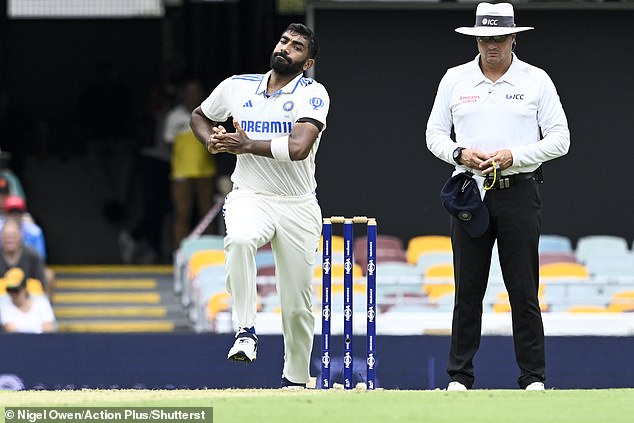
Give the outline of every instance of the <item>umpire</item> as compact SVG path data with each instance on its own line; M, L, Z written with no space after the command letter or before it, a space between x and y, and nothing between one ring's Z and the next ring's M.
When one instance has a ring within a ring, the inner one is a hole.
M477 5L475 26L456 28L457 32L474 37L479 53L474 60L448 70L441 80L427 126L426 139L428 149L440 159L456 166L454 176L443 189L441 196L448 211L452 214L451 225L455 282L456 286L448 370L450 382L446 390L464 390L472 388L474 381L473 359L480 344L483 305L494 244L497 239L501 267L512 310L512 323L516 360L520 370L518 382L521 389L543 390L545 378L544 330L538 298L539 276L538 244L541 230L541 201L538 185L541 181L541 163L567 154L569 148L570 136L566 117L554 85L546 72L519 59L514 52L517 34L534 28L515 26L513 5L507 3ZM455 142L451 137L452 127L455 134Z

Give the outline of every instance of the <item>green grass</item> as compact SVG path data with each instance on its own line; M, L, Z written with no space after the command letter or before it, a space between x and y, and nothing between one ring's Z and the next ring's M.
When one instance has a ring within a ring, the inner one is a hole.
M564 422L585 423L629 423L634 421L634 389L606 389L602 390L550 390L538 392L529 392L517 390L477 390L465 392L380 390L374 391L309 390L303 391L257 390L92 390L70 391L0 391L0 407L13 406L50 406L169 407L213 407L214 423L233 422L280 423L292 422L349 423L419 422L440 423L450 422L487 423L501 422L508 423L560 423ZM0 422L4 422L4 410L1 411Z

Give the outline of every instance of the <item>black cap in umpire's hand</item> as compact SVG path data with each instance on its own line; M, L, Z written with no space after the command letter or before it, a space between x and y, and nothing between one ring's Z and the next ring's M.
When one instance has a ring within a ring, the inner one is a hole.
M487 229L489 225L489 214L487 209L481 198L477 184L470 172L465 172L456 175L449 179L444 185L440 194L442 203L446 210L459 221L463 228L468 232L470 236L476 238L481 236Z

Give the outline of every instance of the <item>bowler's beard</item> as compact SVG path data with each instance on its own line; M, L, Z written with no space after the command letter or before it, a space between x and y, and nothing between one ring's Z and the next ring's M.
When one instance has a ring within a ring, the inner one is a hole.
M303 67L306 62L293 62L291 58L284 54L279 52L273 52L270 58L270 65L273 70L280 75L287 76L291 76L296 75L303 72ZM281 60L277 59L278 56L285 60Z

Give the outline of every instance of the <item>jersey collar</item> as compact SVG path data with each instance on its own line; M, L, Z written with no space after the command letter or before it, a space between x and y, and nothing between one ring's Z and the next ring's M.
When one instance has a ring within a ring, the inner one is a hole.
M256 94L261 94L265 96L271 97L279 95L283 93L293 93L304 77L301 73L292 80L286 85L273 94L267 95L266 90L269 78L272 73L272 70L269 70L264 76L261 80L256 90Z
M521 76L521 70L524 66L524 62L519 59L515 53L511 53L513 54L513 59L511 65L507 71L496 83L500 83L504 82L508 83L512 85L516 85L519 83ZM480 54L478 54L472 62L472 66L478 71L475 72L473 81L474 87L482 83L488 82L486 78L483 74L479 66Z

